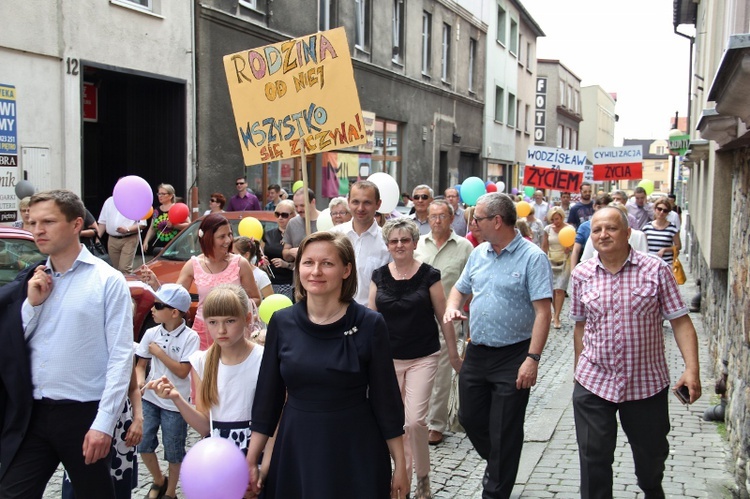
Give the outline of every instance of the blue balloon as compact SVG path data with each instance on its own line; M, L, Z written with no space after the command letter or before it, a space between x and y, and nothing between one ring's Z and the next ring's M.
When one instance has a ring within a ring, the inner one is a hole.
M462 185L458 184L454 186L454 189L457 190L457 191L460 197L461 187L461 186Z
M470 206L475 206L478 198L486 193L486 189L484 181L477 177L469 177L462 182L460 195L463 201Z

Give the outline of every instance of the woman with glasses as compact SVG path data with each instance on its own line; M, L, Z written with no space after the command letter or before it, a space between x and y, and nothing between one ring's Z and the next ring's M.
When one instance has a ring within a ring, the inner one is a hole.
M264 244L263 251L270 262L272 271L271 282L274 293L278 294L282 294L294 300L293 272L294 264L283 259L282 252L284 246L283 237L290 219L296 216L295 206L292 200L283 200L275 207L274 214L278 223L278 228L274 228L264 232L263 239Z
M549 223L544 229L542 249L548 256L553 274L553 326L556 330L561 328L561 321L560 317L571 272L571 262L570 258L572 247L564 247L559 241L559 233L564 227L569 226L564 219L564 210L558 206L554 206L547 212L547 219Z
M448 349L450 362L456 372L460 372L461 365L452 321L444 324L435 320L445 312L446 301L440 275L440 271L415 259L414 254L420 235L415 221L405 217L387 221L383 228L383 236L393 261L373 272L369 298L369 308L380 312L386 321L396 373L405 409L405 437L404 441L407 477L411 480L413 469L417 475L416 499L431 498L429 475L430 469L427 416L440 351L439 332L441 328Z
M649 254L657 256L661 258L667 263L671 265L681 249L681 242L679 232L676 226L667 220L667 216L671 210L671 204L667 197L663 197L654 202L654 220L648 223L643 227L642 231L646 236ZM672 250L674 246L676 253Z
M213 213L224 213L224 207L226 203L226 199L224 195L220 193L216 192L211 194L209 204L209 209L204 212L204 216Z
M351 212L350 212L347 199L343 197L334 197L329 204L329 212L334 226L342 224L351 220L352 216Z
M159 184L157 191L157 197L159 204L153 214L151 223L143 242L143 247L145 252L149 252L149 245L151 254L155 255L184 228L190 223L190 219L184 222L176 225L171 224L168 214L169 210L176 202L175 188L169 184ZM150 245L152 239L155 241Z

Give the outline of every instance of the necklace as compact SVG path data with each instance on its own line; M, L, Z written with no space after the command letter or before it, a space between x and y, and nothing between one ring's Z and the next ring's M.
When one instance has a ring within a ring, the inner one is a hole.
M394 262L393 267L394 271L398 274L398 278L401 280L407 280L411 271L412 265L410 264L409 268L405 272L400 271Z
M217 273L212 270L210 266L210 262L208 258L204 256L204 264L209 273L213 274ZM221 270L218 271L218 273L223 272L226 268L228 264L226 260L226 256L221 260L222 266Z
M308 317L310 321L316 324L321 325L327 324L335 317L347 308L347 304L343 304L333 312L333 313L322 319L318 319L313 317L313 316L308 309Z

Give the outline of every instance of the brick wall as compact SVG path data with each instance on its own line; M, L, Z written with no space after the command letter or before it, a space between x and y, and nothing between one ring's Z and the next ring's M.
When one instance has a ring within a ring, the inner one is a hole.
M713 395L713 384L721 375L725 361L728 375L726 425L736 469L736 478L739 496L745 498L750 497L750 149L742 149L734 152L730 240L726 242L730 247L728 270L709 269L700 252L700 242L694 239L690 254L699 256L691 260L691 271L701 279L703 321L707 332L711 332L710 353L712 358L702 360L711 362L715 367L715 378L703 380L705 397Z

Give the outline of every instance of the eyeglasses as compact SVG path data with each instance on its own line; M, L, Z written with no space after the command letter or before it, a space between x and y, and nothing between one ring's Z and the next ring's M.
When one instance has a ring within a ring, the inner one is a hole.
M216 199L212 198L211 197L210 202L216 203L219 201Z
M401 243L402 245L406 245L413 242L413 238L401 238L399 239L392 239L388 240L388 244L391 246L395 246Z
M668 213L670 210L666 208L660 207L655 207L655 209L656 211Z
M157 195L158 196L166 196L170 194L168 193L158 192Z
M277 219L278 218L288 219L290 217L290 213L282 212L273 212Z
M429 221L433 221L433 222L438 220L443 221L449 218L449 216L445 214L440 214L438 215L430 215L428 218Z
M154 302L153 305L154 308L159 311L165 309L165 308L174 309L174 307L172 307L162 302Z
M426 194L423 194L419 195L414 195L412 198L415 200L426 200L430 199L430 196Z
M244 185L247 183L245 182L236 182L236 185Z
M347 214L347 212L330 212L330 214L332 217L337 216L346 216Z
M483 220L495 218L495 216L477 217L476 215L472 215L472 219L477 223Z

